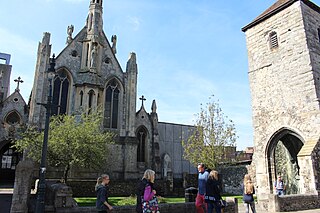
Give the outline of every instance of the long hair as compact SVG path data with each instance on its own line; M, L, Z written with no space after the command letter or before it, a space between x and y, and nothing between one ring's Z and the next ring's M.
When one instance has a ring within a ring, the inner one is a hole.
M247 194L253 194L254 188L254 186L251 180L251 178L249 174L246 174L244 177L244 183L243 181L244 187L244 193Z
M207 178L212 179L218 181L218 172L214 170L213 170L209 173L209 177Z
M103 180L103 179L108 178L109 178L109 175L105 174L102 174L101 176L97 178L97 181L95 187L95 192L97 190L98 186L102 184Z
M149 181L150 182L152 182L154 180L155 172L153 170L149 169L147 169L144 173L143 178L141 179L145 179Z

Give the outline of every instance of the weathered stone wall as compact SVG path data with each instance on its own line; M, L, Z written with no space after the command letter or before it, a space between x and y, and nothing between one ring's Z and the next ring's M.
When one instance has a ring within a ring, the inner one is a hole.
M231 166L220 168L218 169L221 178L223 189L223 193L230 194L241 195L242 193L242 189L241 185L243 182L244 175L248 173L248 170L246 165L238 165L236 166Z
M259 199L268 199L268 196L259 196L265 193L272 194L272 187L269 172L267 154L267 150L272 137L282 129L285 128L290 129L302 137L302 142L320 138L320 127L319 122L320 118L319 109L319 104L316 91L319 83L314 74L315 66L318 71L319 63L314 64L312 58L318 59L318 54L310 58L315 49L307 45L315 45L314 42L318 42L317 33L316 33L319 14L313 11L301 1L297 1L290 6L282 10L260 23L250 28L246 32L249 66L249 75L252 103L255 153L253 159L255 163ZM270 50L269 39L269 33L273 31L277 33L279 47ZM312 170L312 165L307 165L304 167L300 166L300 172L307 174ZM312 187L312 182L313 176L309 177L307 187ZM314 40L311 42L306 40L306 30L307 32L307 38Z
M127 196L134 195L136 192L137 184L138 184L140 180L130 180L122 181L112 180L111 178L111 181L109 185L109 192L110 196ZM74 198L75 197L92 197L96 196L96 191L95 193L94 189L96 182L94 181L72 181L67 184L72 188ZM180 187L179 186L175 187L173 192L170 191L169 182L162 180L156 180L155 183L155 189L157 190L157 194L163 196L171 195L184 196L184 188ZM176 193L180 192L180 194Z
M313 149L312 158L312 162L314 170L315 180L315 184L317 192L318 190L318 194L319 196L320 186L320 141L318 141L316 146L314 150Z
M284 196L280 197L276 196L276 200L275 204L276 206L276 210L282 212L296 211L303 210L319 208L320 206L320 201L318 196L316 195L287 195L289 196Z

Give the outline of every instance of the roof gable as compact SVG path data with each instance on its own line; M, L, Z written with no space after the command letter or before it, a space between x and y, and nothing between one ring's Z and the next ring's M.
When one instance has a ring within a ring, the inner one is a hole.
M290 6L294 3L298 1L301 1L307 5L311 8L320 13L320 7L308 0L278 0L270 7L261 14L250 23L242 28L243 33L244 32L254 26L258 24L272 16L277 13L285 9Z

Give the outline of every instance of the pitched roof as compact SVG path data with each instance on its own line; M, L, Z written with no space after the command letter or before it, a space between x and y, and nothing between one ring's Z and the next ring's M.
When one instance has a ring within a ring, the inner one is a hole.
M272 16L277 13L288 7L297 1L301 1L316 11L320 13L320 9L319 6L315 5L315 4L308 0L277 0L275 3L261 14L250 23L242 28L243 33L244 32L248 29L258 24Z

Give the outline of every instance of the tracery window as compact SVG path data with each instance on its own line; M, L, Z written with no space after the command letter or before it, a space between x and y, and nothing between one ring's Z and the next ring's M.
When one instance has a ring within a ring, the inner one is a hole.
M19 114L15 111L10 112L7 116L6 115L5 122L11 125L19 124L21 120L21 118Z
M53 105L52 110L52 115L66 114L67 112L68 100L70 85L70 81L68 77L67 72L64 70L60 72L59 73L54 79L53 86L53 94L52 101Z
M145 129L146 128L140 127L137 132L137 138L139 142L138 144L137 153L137 161L140 162L145 162L145 149L146 145L147 133Z
M104 116L105 117L105 121L104 123L107 128L117 129L118 125L119 105L119 100L120 90L118 82L114 79L113 78L108 84L106 88Z

